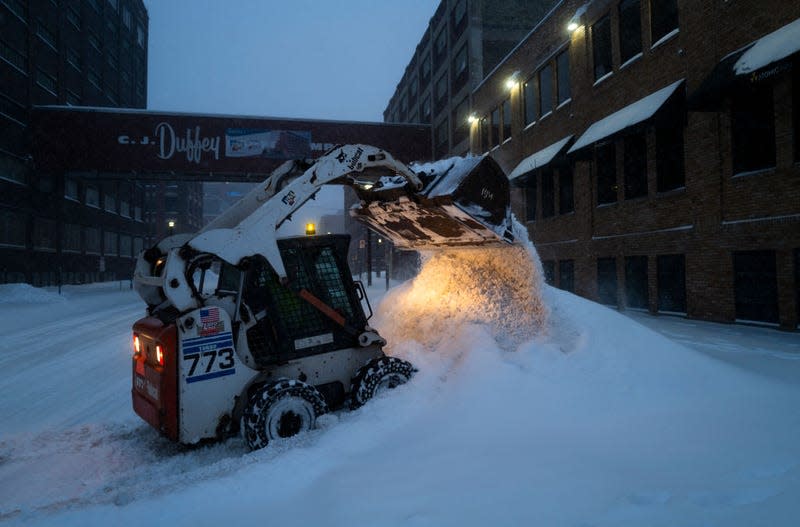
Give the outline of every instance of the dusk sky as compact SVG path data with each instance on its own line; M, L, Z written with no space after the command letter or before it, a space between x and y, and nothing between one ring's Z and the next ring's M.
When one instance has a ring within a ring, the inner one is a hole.
M203 113L366 121L382 121L382 114L440 0L234 0L144 0L149 14L149 58L148 109Z

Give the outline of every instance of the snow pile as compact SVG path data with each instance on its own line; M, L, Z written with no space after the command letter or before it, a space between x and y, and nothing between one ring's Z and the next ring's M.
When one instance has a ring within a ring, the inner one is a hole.
M64 302L65 298L61 296L57 293L34 287L28 284L16 283L12 284L4 284L0 285L0 304L22 303L23 304L43 304L60 302Z
M533 247L528 243L499 248L465 249L423 253L423 264L419 275L401 286L389 291L377 309L376 325L390 343L412 340L433 348L445 340L453 340L467 325L484 325L502 348L512 349L541 332L546 324L547 310L541 298L542 276L540 263Z

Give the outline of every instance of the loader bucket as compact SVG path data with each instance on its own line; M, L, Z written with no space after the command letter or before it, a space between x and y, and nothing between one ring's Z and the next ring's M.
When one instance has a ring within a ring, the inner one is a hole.
M362 203L350 210L351 216L387 238L399 249L421 250L505 245L512 242L509 182L504 172L492 158L485 156L462 158L458 157L427 164L410 166L424 183L423 188L416 192L408 190L408 186L392 186L391 179L370 189L354 187Z

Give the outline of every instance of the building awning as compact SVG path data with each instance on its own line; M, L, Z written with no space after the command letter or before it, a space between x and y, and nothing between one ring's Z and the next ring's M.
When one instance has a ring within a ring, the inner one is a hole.
M718 109L724 94L733 89L736 85L760 82L792 69L792 60L800 51L800 17L785 26L727 55L718 63L696 91L691 94L687 102L688 108L700 110L704 109L713 110Z
M556 156L560 154L574 137L572 134L527 157L516 166L508 176L509 180L513 183L517 183L525 175L536 169L540 169L550 164Z
M591 125L578 139L566 153L572 153L612 136L624 130L653 118L660 109L665 106L668 100L679 91L678 89L684 82L683 78L631 104Z

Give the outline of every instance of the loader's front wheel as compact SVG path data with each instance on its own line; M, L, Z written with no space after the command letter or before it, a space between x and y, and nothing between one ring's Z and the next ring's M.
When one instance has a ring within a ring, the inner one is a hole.
M371 361L359 369L351 384L351 408L354 409L359 407L382 392L392 389L407 382L417 370L407 361L393 357L382 357Z
M245 442L251 450L263 448L272 440L291 437L314 428L318 416L327 412L327 406L321 394L312 386L296 380L282 379L259 387L251 396L242 418L242 430Z

